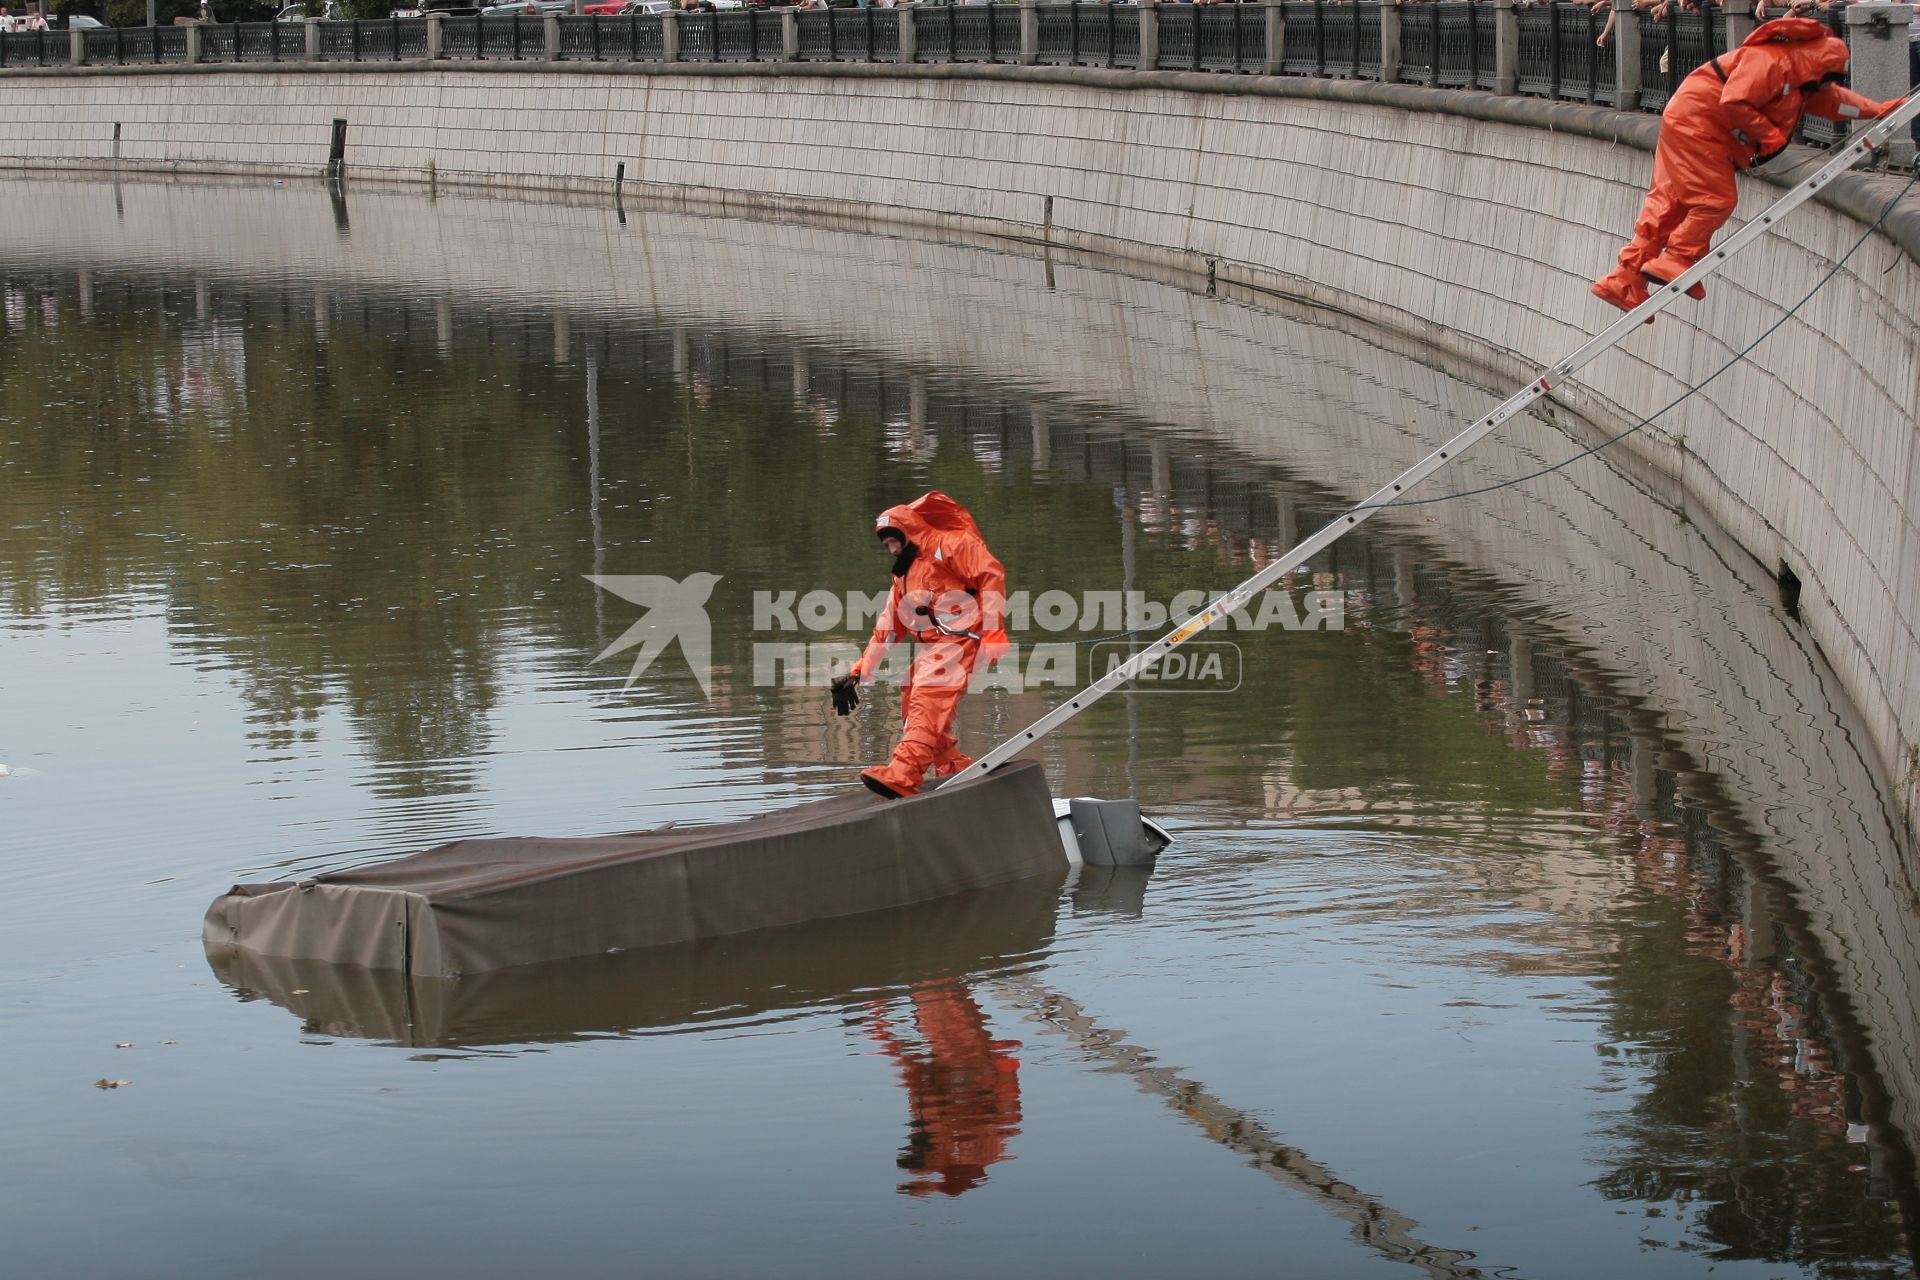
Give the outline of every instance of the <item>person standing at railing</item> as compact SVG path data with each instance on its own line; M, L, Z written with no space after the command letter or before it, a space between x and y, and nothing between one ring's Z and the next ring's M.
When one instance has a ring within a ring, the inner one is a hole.
M1899 101L1876 102L1840 85L1850 60L1849 48L1821 20L1790 16L1764 23L1735 50L1714 56L1688 76L1663 111L1651 187L1636 222L1634 238L1620 251L1618 269L1592 283L1592 293L1612 305L1630 311L1648 298L1649 286L1669 283L1706 255L1712 238L1737 207L1736 171L1763 165L1784 151L1805 112L1831 120L1875 119L1895 107ZM1706 290L1695 284L1688 296L1703 299Z
M1784 0L1776 0L1770 5L1767 0L1754 0L1753 15L1756 22L1765 22L1771 16L1812 17L1815 13L1845 6L1848 0Z

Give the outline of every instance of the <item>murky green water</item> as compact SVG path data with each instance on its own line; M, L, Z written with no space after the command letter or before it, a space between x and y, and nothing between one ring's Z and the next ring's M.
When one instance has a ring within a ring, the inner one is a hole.
M1365 335L1064 262L839 232L386 193L12 183L0 195L23 235L0 255L0 763L0 1053L13 1097L1 1224L11 1275L52 1276L1003 1274L1911 1275L1917 1224L1913 889L1847 711L1800 630L1728 543L1599 465L1349 539L1292 584L1340 593L1343 628L1239 633L1237 690L1113 696L1042 751L1057 794L1134 795L1180 839L1151 877L1036 883L879 917L464 982L435 1004L407 1004L376 978L297 966L209 969L199 916L226 885L399 855L461 834L584 834L752 814L841 788L892 745L888 699L837 722L821 690L756 679L757 645L857 639L846 626L795 636L755 615L755 593L882 590L872 514L934 486L973 508L1018 591L1178 593L1230 585L1484 395ZM673 650L627 687L631 654L594 661L640 614L585 576L714 572L712 697ZM970 696L962 742L984 747L1062 696L1047 687ZM1552 461L1578 446L1537 420L1510 448Z

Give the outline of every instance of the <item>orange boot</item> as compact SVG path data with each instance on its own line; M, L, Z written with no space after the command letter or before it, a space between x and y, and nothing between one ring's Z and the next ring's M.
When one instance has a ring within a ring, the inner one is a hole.
M1660 286L1665 286L1693 267L1695 262L1684 260L1669 250L1641 266L1642 276ZM1704 285L1696 282L1685 290L1687 297L1702 301L1706 295Z
M887 765L873 767L862 771L861 780L868 789L885 798L905 798L919 793L924 775L935 754L934 746L916 737L903 738Z
M1648 300L1649 292L1642 273L1622 267L1593 282L1590 291L1600 299L1624 311L1631 311Z

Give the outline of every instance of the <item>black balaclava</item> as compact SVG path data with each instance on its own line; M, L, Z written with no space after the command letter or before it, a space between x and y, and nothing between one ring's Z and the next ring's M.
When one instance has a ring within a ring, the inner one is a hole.
M918 554L918 546L907 538L903 531L895 527L887 526L876 530L877 537L883 540L889 537L898 538L902 544L902 550L896 555L891 571L893 576L904 578Z

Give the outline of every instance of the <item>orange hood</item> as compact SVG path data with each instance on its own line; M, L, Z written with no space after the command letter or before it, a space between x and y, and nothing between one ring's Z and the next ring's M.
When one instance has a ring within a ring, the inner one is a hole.
M1817 82L1827 75L1846 71L1849 64L1849 51L1845 42L1837 37L1826 24L1813 18L1787 17L1763 23L1743 42L1743 46L1785 45L1791 83L1800 85Z
M913 543L922 544L938 541L941 534L967 536L980 540L981 535L970 513L954 499L938 491L931 491L908 503L888 508L877 517L874 529L897 528Z

